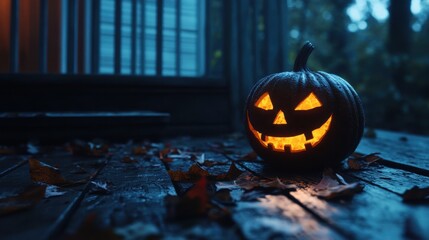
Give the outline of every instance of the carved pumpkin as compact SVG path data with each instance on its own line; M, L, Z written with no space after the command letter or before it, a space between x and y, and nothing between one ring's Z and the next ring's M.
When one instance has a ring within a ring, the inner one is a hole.
M309 70L306 65L307 60L314 48L312 44L308 42L303 46L296 59L293 71L273 74L263 78L254 85L247 99L245 115L245 124L248 137L251 145L257 154L267 161L289 167L312 168L335 165L351 154L356 148L362 136L364 125L364 116L362 104L355 90L343 79L336 75L320 71L314 72Z

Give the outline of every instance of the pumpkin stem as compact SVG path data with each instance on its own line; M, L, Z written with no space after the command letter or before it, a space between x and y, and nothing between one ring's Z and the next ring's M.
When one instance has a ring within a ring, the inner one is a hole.
M293 69L294 72L305 71L309 71L306 64L309 57L314 49L314 47L308 40L301 49L296 57Z

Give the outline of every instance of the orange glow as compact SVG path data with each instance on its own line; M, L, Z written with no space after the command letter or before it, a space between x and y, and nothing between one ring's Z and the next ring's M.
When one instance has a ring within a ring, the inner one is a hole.
M273 105L271 101L270 97L268 93L265 93L256 101L255 106L262 109L267 110L271 110L273 109Z
M285 116L283 112L283 111L280 110L274 120L273 124L287 124L287 122L285 118Z
M317 107L321 107L322 105L315 95L316 94L312 93L309 95L300 103L298 105L295 109L296 110L309 110Z
M248 115L247 117L249 129L251 130L254 135L263 146L267 148L271 144L273 150L279 152L285 152L285 147L290 146L290 151L293 153L301 152L306 150L305 144L309 144L313 147L320 143L323 138L329 129L332 118L332 114L322 125L322 126L312 131L313 138L306 140L305 134L298 135L289 137L281 137L265 136L265 139L262 139L262 134L254 129L250 121Z

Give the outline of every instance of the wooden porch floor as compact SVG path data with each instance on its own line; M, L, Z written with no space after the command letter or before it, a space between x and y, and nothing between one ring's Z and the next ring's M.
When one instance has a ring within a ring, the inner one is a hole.
M337 174L327 171L302 174L284 173L267 169L262 161L253 155L246 139L239 135L198 138L184 137L159 141L131 142L120 144L108 144L100 140L88 142L77 141L56 146L39 146L34 144L12 147L0 147L0 239L219 239L429 239L429 138L375 130L371 137L365 137L359 146L355 158L345 162L344 169L338 170ZM372 153L380 153L375 156L361 156Z

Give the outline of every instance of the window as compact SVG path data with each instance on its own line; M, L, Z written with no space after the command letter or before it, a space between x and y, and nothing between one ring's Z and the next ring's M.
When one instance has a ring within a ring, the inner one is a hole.
M83 47L77 47L78 43L73 45L77 48L85 51L83 59L84 73L154 75L163 76L200 76L205 74L205 0L99 0L99 4L94 4L93 1L76 1L75 5L70 4L67 0L63 0L62 9L62 30L61 34L62 46L61 60L62 64L61 72L70 74L70 69L77 69L68 67L71 60L75 66L77 56L71 56L69 39L82 39ZM70 30L70 20L76 24L75 30ZM80 17L84 16L83 20L70 17L70 13ZM73 36L73 32L77 34L83 32L83 37ZM115 25L118 18L120 22L119 28ZM79 25L79 21L83 21L84 24ZM79 2L85 5L80 7Z

